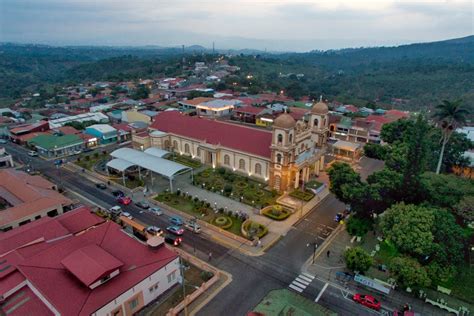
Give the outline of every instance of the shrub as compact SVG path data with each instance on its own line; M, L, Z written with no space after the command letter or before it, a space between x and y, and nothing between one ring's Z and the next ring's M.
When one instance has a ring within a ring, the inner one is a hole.
M256 237L261 238L265 236L268 232L268 228L265 226L259 223L251 221L247 221L243 227L243 229L247 234L247 238L252 240L252 239Z
M208 271L202 271L200 274L201 279L205 282L206 282L211 279L214 275L212 272Z
M81 161L81 157L77 157L77 162L80 162Z
M99 157L99 153L97 152L94 153L94 158L98 159L97 158Z
M224 207L223 209L222 207L218 209L219 213L221 213L221 215L224 211Z
M196 197L194 199L195 204L196 203L200 200Z
M226 169L222 167L221 167L217 169L218 173L222 175L225 175L226 173Z
M103 153L102 154L105 156L107 155L107 151L105 150L101 152Z
M176 195L179 196L181 195L181 191L179 189L176 191Z
M348 233L353 236L358 236L363 237L369 231L373 228L373 222L369 219L352 216L347 222L347 224L346 228Z
M262 211L262 214L272 219L277 220L283 220L287 218L291 215L291 212L280 205L274 205L272 206L267 208Z
M373 259L365 250L360 247L353 247L355 248L350 248L345 251L344 256L347 268L353 271L357 271L363 273L369 269L373 263Z
M276 216L278 216L282 213L283 207L280 205L273 205L271 211L272 209L272 214Z
M208 201L205 205L208 209L211 205Z
M316 195L313 193L308 191L304 191L296 190L289 194L290 196L304 201L309 201Z
M219 227L223 229L229 229L233 224L233 222L231 218L227 216L219 216L214 219L213 222L214 225Z
M88 155L87 155L83 158L87 161L91 160L90 159L90 156Z
M227 183L224 187L224 192L227 193L231 193L232 191L232 186L228 184Z

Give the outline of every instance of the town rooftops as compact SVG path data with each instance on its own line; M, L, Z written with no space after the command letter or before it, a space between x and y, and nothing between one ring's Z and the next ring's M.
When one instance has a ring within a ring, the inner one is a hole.
M81 208L55 218L45 218L28 224L0 235L0 256L4 265L10 266L0 276L0 289L4 298L1 307L2 312L10 311L9 315L51 315L53 310L59 315L89 315L95 312L177 258L176 254L164 246L153 250L138 242L123 232L120 226L110 221L105 221L90 213L89 208ZM87 285L111 271L119 270L118 274L93 289ZM69 217L80 232L71 231L61 223L63 217ZM18 305L16 309L11 308L18 303L17 296L26 294L29 299ZM33 286L35 291L29 292ZM97 220L91 221L91 217Z
M101 133L101 134L112 133L116 133L116 129L113 127L107 124L95 124L86 128L86 130L89 129L93 129Z
M214 145L218 145L251 154L267 158L271 158L271 152L270 148L272 136L271 132L217 121L210 120L193 116L186 116L176 111L170 111L161 113L155 117L155 121L150 126L151 129L187 137Z
M61 148L78 145L78 144L82 144L83 141L80 136L75 134L61 135L62 136L44 134L43 135L39 135L35 137L28 140L28 143L47 150L51 150L57 148Z

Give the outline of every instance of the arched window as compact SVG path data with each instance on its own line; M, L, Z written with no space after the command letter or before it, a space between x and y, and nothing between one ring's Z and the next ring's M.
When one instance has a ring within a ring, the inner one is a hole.
M197 156L200 157L201 156L201 152L200 148L197 148Z
M244 170L245 170L245 161L244 159L240 159L239 162L239 169Z
M175 139L173 142L173 147L176 151L178 148L178 143Z
M289 136L289 141L291 144L293 136L291 133Z
M314 119L314 123L313 121L314 125L314 127L318 127L319 126L319 122L318 119Z
M165 148L168 149L170 148L170 141L169 140L165 140L164 145Z
M280 164L282 163L282 155L281 154L277 154L277 163Z
M230 157L228 155L224 155L224 164L226 165L230 165Z
M282 143L283 141L283 135L282 134L278 134L277 139L278 143Z
M190 149L189 144L185 144L185 152L186 154L190 154Z
M255 165L255 174L260 175L261 175L261 164L257 163Z

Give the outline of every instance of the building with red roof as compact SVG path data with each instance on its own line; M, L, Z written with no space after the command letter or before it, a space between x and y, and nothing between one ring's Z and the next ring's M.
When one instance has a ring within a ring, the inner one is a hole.
M145 245L125 233L117 223L105 220L91 213L90 208L82 207L55 218L47 217L0 235L0 294L2 298L0 305L1 314L12 315L130 315L134 314L169 289L178 283L180 278L179 257L162 243L155 247Z
M5 169L0 172L0 197L3 201L4 209L0 211L0 229L4 231L23 225L35 220L48 216L52 217L63 213L73 202L58 192L56 185L46 180L40 176L32 176L20 171L13 169Z
M222 167L258 178L263 181L268 181L270 186L278 191L284 191L300 187L304 181L308 181L311 173L318 173L324 166L323 156L328 124L328 110L327 105L318 102L310 112L306 110L301 111L295 110L292 115L285 113L279 115L273 122L271 131L194 116L184 115L177 111L166 111L159 113L149 127L148 134L132 133L132 147L143 150L150 147L154 147L189 156L213 167ZM243 107L243 113L259 113L265 108Z

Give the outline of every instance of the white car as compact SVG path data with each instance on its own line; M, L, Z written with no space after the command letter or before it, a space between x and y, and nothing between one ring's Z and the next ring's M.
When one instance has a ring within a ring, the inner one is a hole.
M163 211L158 207L153 207L149 208L149 210L150 211L156 215L160 215L159 216L163 215Z
M192 232L197 234L201 232L201 228L200 225L193 221L189 221L185 223L184 226L187 230L192 231Z
M39 154L35 151L30 151L29 150L28 155L32 157L37 157L38 155Z
M133 218L133 216L128 212L123 212L121 215L128 218L132 220Z

